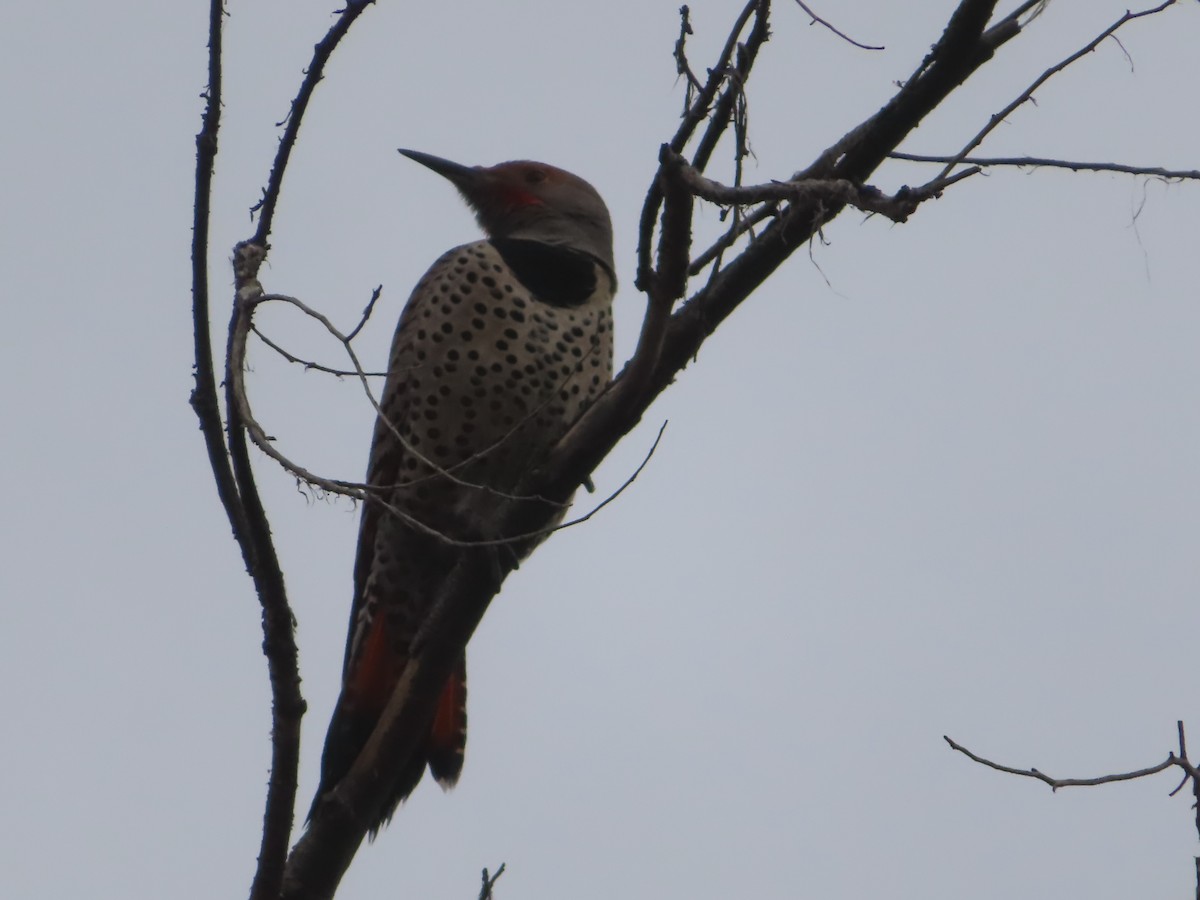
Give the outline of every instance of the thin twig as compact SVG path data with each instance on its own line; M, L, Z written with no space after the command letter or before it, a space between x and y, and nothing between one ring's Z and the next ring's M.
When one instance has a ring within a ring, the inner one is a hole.
M287 362L300 365L305 369L341 377L353 377L359 374L353 370L338 369L296 356L265 335L256 325L251 325L251 331L267 346L284 358ZM367 377L386 377L387 372L364 372L363 375Z
M889 158L906 161L942 164L953 162L977 166L981 168L998 167L1043 168L1059 168L1073 171L1108 172L1145 176L1169 180L1200 180L1200 170L1180 170L1107 162L1089 162L1039 157L983 157L915 154L896 151L889 154Z
M386 377L387 372L368 372L360 373L355 371L332 368L319 363L301 358L291 353L263 333L256 325L252 324L251 329L263 342L290 363L302 365L306 370L312 370L341 377L364 375L368 377ZM343 343L348 344L354 340L368 321L382 292L382 285L375 288L356 326L344 336Z
M685 116L692 102L695 92L704 88L692 69L686 55L686 38L694 33L690 21L690 8L685 4L680 7L680 32L675 45L673 55L676 62L677 74L685 78L688 86L685 92L684 107Z
M1063 787L1092 786L1138 779L1164 771L1169 768L1179 765L1180 759L1173 753L1169 753L1167 758L1161 763L1145 768L1128 772L1117 773L1091 778L1053 778L1035 768L1020 769L997 763L977 755L945 735L945 740L951 748L963 754L975 762L998 771L1039 780L1051 787L1055 791Z
M1179 758L1186 763L1187 759L1186 737L1182 720L1177 721L1177 729L1179 745ZM1180 784L1167 795L1174 796L1185 786L1189 779L1194 774L1185 769Z
M864 44L851 38L827 21L818 15L802 0L796 0L797 3L812 20L812 24L820 24L836 35L852 45L861 49L875 51L885 50L885 47L881 45L877 46Z
M190 402L199 420L219 498L225 510L244 557L249 561L249 550L244 541L244 517L228 456L219 406L211 340L208 271L208 246L213 172L217 153L222 105L222 45L224 9L222 0L209 0L208 83L201 130L196 137L196 159L194 213L191 250L195 383Z
M689 266L689 275L696 275L717 258L747 232L752 232L754 227L766 219L778 215L779 207L777 203L766 203L750 213L741 215L724 234L691 262Z
M347 0L337 19L321 41L317 43L296 97L292 100L288 114L280 124L285 126L268 179L267 185L260 200L251 209L251 214L259 213L258 228L250 242L265 247L270 234L286 168L297 139L304 114L317 86L323 78L324 68L339 44L356 20L375 0Z
M382 292L382 285L378 285L373 291L358 323L347 335L347 340L352 341L356 338L369 319Z

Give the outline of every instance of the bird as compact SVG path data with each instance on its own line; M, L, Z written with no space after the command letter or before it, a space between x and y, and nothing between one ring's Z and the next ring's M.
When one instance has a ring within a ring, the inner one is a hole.
M486 238L454 247L437 259L416 285L401 314L392 343L370 451L353 576L353 594L341 689L324 742L320 782L309 819L354 763L374 729L405 666L412 641L455 562L455 542L497 540L496 518L522 477L612 380L612 301L617 285L610 214L598 192L584 179L551 165L525 160L470 167L416 150L398 151L448 180L471 208ZM442 690L428 729L412 758L390 760L399 776L368 831L373 839L420 781L426 768L445 790L455 785L462 771L466 738L466 654ZM518 558L531 552L535 539L511 547Z

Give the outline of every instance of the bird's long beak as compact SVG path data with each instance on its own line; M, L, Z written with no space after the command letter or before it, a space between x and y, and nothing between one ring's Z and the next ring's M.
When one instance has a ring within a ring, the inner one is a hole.
M477 167L466 166L423 152L400 148L397 152L423 165L446 178L461 189L469 186L479 181L481 170Z

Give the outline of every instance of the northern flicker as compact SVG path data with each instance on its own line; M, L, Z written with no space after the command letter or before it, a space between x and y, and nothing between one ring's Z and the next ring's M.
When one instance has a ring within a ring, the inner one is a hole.
M488 239L457 246L440 257L417 284L403 311L393 341L368 464L367 483L384 493L386 504L367 500L363 505L354 575L354 593L341 692L326 736L320 785L314 804L344 776L369 738L405 665L409 646L455 560L454 548L438 535L461 541L496 539L494 521L506 494L612 379L611 301L615 288L611 223L606 206L591 184L563 170L533 161L506 162L488 168L464 166L420 152L399 151L448 179L472 208ZM377 832L421 779L426 765L444 789L454 785L462 769L466 734L466 674L464 658L444 689L422 748L413 758L394 761L401 778L370 831ZM432 535L405 518L410 517L438 534Z

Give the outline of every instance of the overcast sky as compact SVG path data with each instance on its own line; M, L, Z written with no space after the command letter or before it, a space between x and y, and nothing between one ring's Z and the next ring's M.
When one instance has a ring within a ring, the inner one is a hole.
M475 897L480 869L507 862L500 898L726 897L1115 898L1191 896L1197 845L1188 796L1167 799L1176 777L1063 793L975 766L945 747L943 733L994 759L1070 777L1153 765L1175 746L1176 718L1200 730L1195 654L1200 526L1200 329L1196 245L1200 188L1108 175L1008 171L968 180L900 226L848 212L790 261L718 334L596 476L601 495L622 483L668 418L665 440L636 486L587 525L557 535L508 581L470 647L470 734L462 783L448 796L426 782L351 869L339 898ZM0 687L3 712L0 893L12 898L241 897L253 872L268 765L269 696L256 601L217 499L191 409L190 232L193 151L205 81L206 4L120 0L98 4L9 4L1 46L0 279L6 303L0 378L6 501L0 516ZM433 258L479 232L448 184L394 152L408 146L473 164L534 157L582 174L613 210L619 276L617 357L631 352L643 306L632 285L636 219L660 143L673 132L683 96L671 56L678 2L386 3L365 14L326 72L289 171L264 287L299 296L349 328L377 283L385 292L358 349L368 367L380 365L405 296ZM1196 168L1200 134L1194 111L1200 9L1192 2L1134 26L1055 80L995 134L983 150ZM854 50L781 1L750 94L753 181L785 177L882 104L927 51L955 3L823 2L817 10L881 52ZM245 236L289 100L333 6L314 0L235 0L228 20L225 107L212 236L215 322L223 330L229 303L228 248ZM261 455L257 465L296 612L306 700L300 806L310 799L343 654L358 513L346 502L313 500ZM373 413L356 385L289 367L258 344L249 383L258 416L286 454L329 477L362 477ZM952 152L1042 71L1122 13L1124 0L1061 0L909 139L912 152ZM692 64L704 71L742 0L694 0ZM337 347L291 311L264 314L262 326L297 352L337 363ZM926 180L931 170L890 163L875 180L885 190ZM729 178L728 152L710 174ZM697 234L718 227L707 209Z

